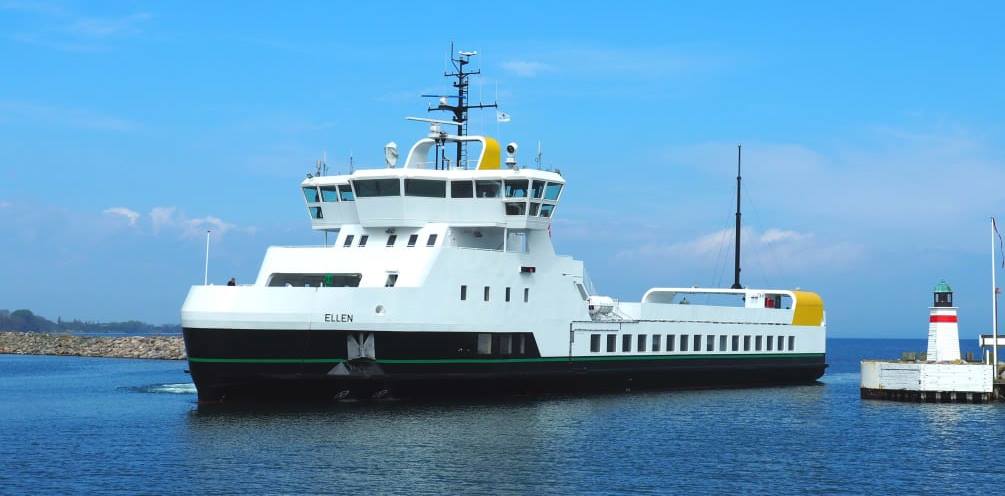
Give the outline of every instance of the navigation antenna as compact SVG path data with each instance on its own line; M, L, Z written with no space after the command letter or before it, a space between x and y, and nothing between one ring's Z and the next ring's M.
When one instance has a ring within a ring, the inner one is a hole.
M744 289L740 283L740 270L741 228L741 209L740 205L741 197L741 155L742 145L737 145L738 154L737 157L737 172L736 203L735 226L735 246L734 269L734 282L730 289Z
M470 58L477 55L478 51L458 51L455 59L454 52L454 44L451 43L450 53L453 72L444 72L445 77L457 79L451 84L457 90L457 95L420 95L426 98L438 98L438 104L434 106L428 106L427 111L448 111L453 113L453 122L457 123L457 136L463 136L467 134L468 110L473 109L498 108L497 101L490 104L479 103L474 105L469 104L469 75L480 75L480 69L475 71L467 71L464 67L470 64ZM455 166L462 167L465 163L465 144L457 141L456 158ZM454 99L457 103L451 104L450 99Z

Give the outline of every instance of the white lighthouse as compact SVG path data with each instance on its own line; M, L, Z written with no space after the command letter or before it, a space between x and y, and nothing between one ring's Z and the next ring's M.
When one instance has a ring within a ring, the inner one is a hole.
M930 310L927 357L928 362L952 362L961 360L959 342L957 307L953 307L953 295L951 287L943 280L934 288L934 302Z

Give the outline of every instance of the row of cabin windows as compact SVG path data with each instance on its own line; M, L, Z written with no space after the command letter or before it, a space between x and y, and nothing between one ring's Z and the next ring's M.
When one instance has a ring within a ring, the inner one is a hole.
M430 234L427 238L425 246L430 247L435 246L439 234ZM411 234L408 239L407 247L415 247L418 241L419 235L417 234ZM344 238L343 247L351 247L356 235L350 234ZM359 237L358 247L364 247L368 244L369 235L364 234ZM395 245L398 235L392 234L387 238L386 247L392 247Z
M460 285L460 301L467 301L467 285ZM490 297L491 291L490 286L484 286L483 291L483 301L487 302L490 301ZM504 293L504 302L511 302L511 288L506 286ZM529 288L523 288L523 302L529 302Z
M701 351L712 352L741 351L740 347L742 338L742 351L794 351L795 343L795 336L776 336L760 336L681 334L680 335L668 334L665 340L665 351L669 352L680 351ZM659 334L649 335L643 334L635 335L635 346L633 346L633 334L622 334L620 352L660 352L663 344L663 335ZM591 352L597 353L602 351L601 342L602 334L591 334L590 347ZM617 334L606 334L606 352L617 352Z
M526 344L526 336L522 334L492 334L482 333L477 335L477 343L476 350L479 355L521 355L526 354L527 350Z
M551 201L558 201L563 184L538 180L516 180L461 180L449 181L450 198L524 198ZM307 203L354 201L356 196L361 198L376 197L402 196L402 181L396 178L388 179L354 180L355 194L350 184L302 187ZM447 198L447 181L430 179L404 179L404 196L440 198Z

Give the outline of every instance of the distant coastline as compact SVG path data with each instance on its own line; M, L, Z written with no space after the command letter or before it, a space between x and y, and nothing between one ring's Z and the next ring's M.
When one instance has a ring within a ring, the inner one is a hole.
M179 336L84 336L38 332L0 331L0 354L47 355L172 360L181 360L186 358L183 338Z
M134 320L119 322L104 322L82 321L77 319L66 321L59 317L56 321L52 321L42 316L35 314L30 310L22 309L11 311L0 309L0 330L9 331L36 332L60 332L89 335L117 334L122 335L181 335L181 326L177 324L156 325Z

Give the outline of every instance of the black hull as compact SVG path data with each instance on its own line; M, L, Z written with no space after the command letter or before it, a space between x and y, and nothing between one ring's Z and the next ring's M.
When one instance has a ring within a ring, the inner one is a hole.
M826 369L824 354L775 353L754 356L722 354L597 356L579 357L541 357L532 341L520 355L492 356L477 355L449 340L476 340L475 334L393 333L377 337L377 360L361 359L346 361L345 332L332 332L184 329L192 376L199 393L199 401L286 399L327 400L346 397L365 398L389 395L396 397L466 396L570 392L577 393L634 390L742 387L814 383ZM435 348L450 351L437 353Z

